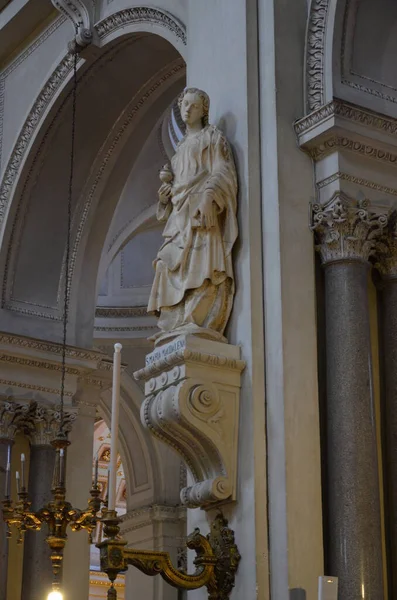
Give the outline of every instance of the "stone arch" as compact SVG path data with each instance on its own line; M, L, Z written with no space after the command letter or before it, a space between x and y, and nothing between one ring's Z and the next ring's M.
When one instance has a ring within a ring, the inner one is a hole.
M305 103L307 112L311 112L332 101L335 97L397 118L397 78L394 67L397 51L396 35L397 29L397 8L393 0L381 0L377 2L370 0L312 0L309 13L306 41L305 66ZM369 35L370 30L375 32L373 36Z
M3 234L2 239L1 269L3 273L2 307L20 314L49 319L48 336L57 340L61 314L55 301L42 308L37 308L23 298L17 307L13 299L11 287L15 281L13 267L13 252L19 252L18 228L22 225L24 216L21 208L24 197L29 196L37 183L37 172L45 163L50 139L60 113L68 109L70 93L70 80L72 57L68 54L60 63L45 85L23 127L5 172L0 190L0 225ZM83 187L89 201L99 192L99 181L103 182L113 167L120 148L140 121L142 136L157 119L183 85L184 71L184 61L174 53L174 59L165 64L159 64L159 68L137 89L129 105L121 111L89 171L96 174L89 178L92 188ZM102 23L103 29L98 29L99 45L102 49L102 62L112 61L115 55L133 44L150 44L150 40L159 37L152 32L161 27L166 30L162 39L167 40L171 36L175 36L175 47L186 42L183 26L169 15L157 9L136 8L118 12L96 25L97 29ZM78 216L75 220L74 239L75 257L83 251L79 247L81 236L89 211L90 202L84 202L79 209ZM94 59L80 64L81 85L95 76L95 69L101 69L101 59ZM71 336L72 343L88 343L89 336L79 340ZM58 299L62 288L62 277L57 290ZM74 263L78 268L82 260L80 255ZM72 301L78 302L78 294L72 294ZM22 332L30 334L29 327ZM80 330L80 324L75 326L75 330ZM144 32L136 33L141 27Z

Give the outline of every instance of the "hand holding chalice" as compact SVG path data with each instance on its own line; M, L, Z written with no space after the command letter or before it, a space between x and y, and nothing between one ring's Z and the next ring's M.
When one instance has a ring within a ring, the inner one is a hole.
M159 176L162 183L159 189L158 193L159 199L162 204L167 204L171 200L172 188L172 182L174 177L170 165L166 163L160 171Z

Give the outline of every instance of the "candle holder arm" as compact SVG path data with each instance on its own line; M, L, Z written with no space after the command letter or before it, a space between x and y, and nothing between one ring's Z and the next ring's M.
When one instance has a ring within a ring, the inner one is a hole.
M191 575L177 569L173 566L169 553L165 552L131 549L126 547L127 542L119 536L119 522L115 511L107 511L103 519L105 535L110 537L96 546L100 549L101 565L101 570L107 574L111 582L111 586L108 591L108 600L117 600L117 593L114 583L118 575L126 571L129 566L133 566L145 574L151 576L160 575L169 585L182 590L191 590L207 587L209 600L227 600L234 586L234 581L240 557L237 547L234 541L234 533L227 527L227 522L221 514L217 516L212 524L210 534L204 538L197 529L187 538L187 547L195 551L196 555L194 562L196 569L195 573Z

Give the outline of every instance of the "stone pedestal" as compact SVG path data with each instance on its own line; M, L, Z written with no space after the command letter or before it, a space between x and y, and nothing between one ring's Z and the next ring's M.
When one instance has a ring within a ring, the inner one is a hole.
M145 399L141 411L141 421L154 435L177 451L184 459L193 477L194 484L181 490L181 501L185 506L209 508L216 504L236 499L237 454L238 440L240 377L245 364L240 358L240 349L235 346L203 339L192 335L181 336L157 349L146 357L146 367L135 373L135 379L145 381Z
M50 556L50 551L46 539L48 533L47 526L43 525L41 531L27 531L25 535L22 590L22 599L27 600L44 600L51 589L53 577ZM32 503L32 509L36 511L40 509L52 500L51 490L52 486L52 480L55 458L55 451L51 445L37 445L31 444L30 462L29 483L28 487L29 497Z
M329 526L328 555L328 573L339 578L340 597L346 600L355 600L360 597L373 599L384 598L382 551L380 495L375 415L373 391L368 292L369 257L375 252L377 239L387 223L387 218L368 209L368 203L357 202L337 193L327 205L314 207L312 224L325 270L326 349L327 431L327 507Z

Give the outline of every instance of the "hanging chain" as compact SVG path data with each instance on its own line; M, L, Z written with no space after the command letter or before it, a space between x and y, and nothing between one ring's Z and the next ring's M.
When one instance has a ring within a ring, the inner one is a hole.
M60 405L60 425L59 432L62 436L64 425L64 402L65 388L66 366L67 331L69 312L70 262L71 232L72 218L72 202L74 169L75 139L77 88L77 68L78 56L77 47L74 50L73 75L72 104L71 135L70 166L67 207L67 232L65 262L65 281L64 300L63 323L62 358Z

